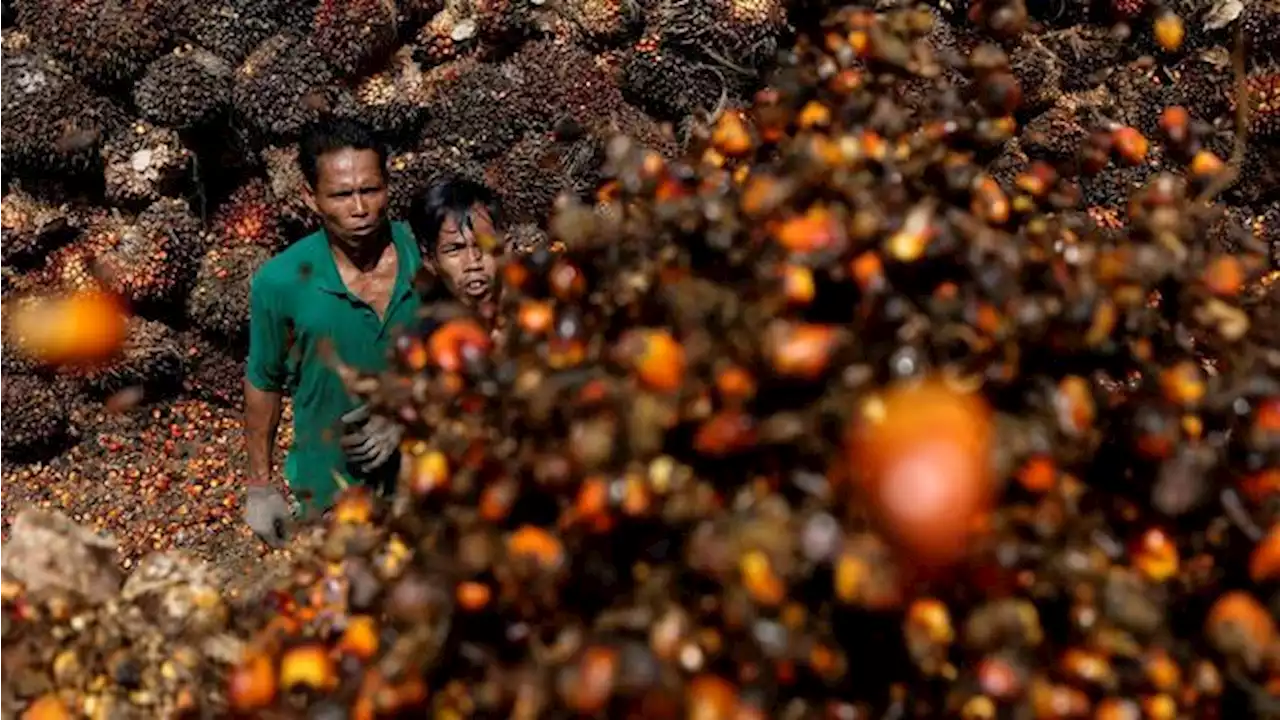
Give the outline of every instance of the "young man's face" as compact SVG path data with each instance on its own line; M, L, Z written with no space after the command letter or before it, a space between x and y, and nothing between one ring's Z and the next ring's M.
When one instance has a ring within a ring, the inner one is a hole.
M471 210L469 227L459 225L459 219L451 216L446 219L440 230L432 260L438 275L444 280L452 294L469 307L480 308L491 306L496 297L496 259L493 253L482 248L479 238L487 236L494 239L496 244L501 242L487 208L477 206Z
M380 235L387 223L388 192L385 171L375 150L345 148L319 156L317 160L317 178L315 187L306 189L304 197L308 205L319 215L330 238L342 247L356 249Z

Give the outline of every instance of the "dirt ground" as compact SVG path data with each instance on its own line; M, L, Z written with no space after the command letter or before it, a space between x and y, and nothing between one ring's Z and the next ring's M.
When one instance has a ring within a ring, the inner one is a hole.
M78 433L74 446L48 462L25 466L4 466L0 495L0 523L7 541L10 524L23 509L33 507L59 511L117 540L119 563L127 570L150 552L177 549L188 551L213 563L224 575L233 594L245 593L270 581L290 560L289 550L272 551L256 539L242 521L240 505L246 462L240 411L197 400L183 399L111 413L99 405L83 405L72 414ZM282 451L290 441L291 415L286 414L278 444Z

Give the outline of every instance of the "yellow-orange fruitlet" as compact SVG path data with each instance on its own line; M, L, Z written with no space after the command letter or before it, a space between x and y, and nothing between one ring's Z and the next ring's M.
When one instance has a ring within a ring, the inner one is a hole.
M921 565L942 566L958 558L965 551L967 537L976 521L984 515L992 500L994 480L990 462L993 433L990 411L981 397L955 390L939 381L929 380L920 384L891 387L857 423L850 446L850 460L880 522L902 551Z
M126 312L120 300L112 295L98 291L83 291L67 296L39 300L16 310L9 329L22 351L41 362L56 365L97 363L110 359L122 348L126 334Z

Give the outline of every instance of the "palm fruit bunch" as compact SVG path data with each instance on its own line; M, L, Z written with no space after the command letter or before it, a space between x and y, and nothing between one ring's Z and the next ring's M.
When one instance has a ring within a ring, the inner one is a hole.
M742 71L761 67L772 61L780 40L787 31L787 5L780 0L656 0L650 8L648 21L651 29L663 42L689 53L694 57L704 57L730 69Z
M73 209L66 203L52 204L25 192L19 187L15 187L0 199L0 228L4 236L4 242L0 249L0 255L5 265L10 266L14 263L25 264L34 262L66 240L70 236L74 237L79 219Z
M25 34L6 30L3 37L3 65L6 81L3 86L3 114L7 119L3 128L3 163L9 171L39 174L87 172L98 165L98 149L106 135L122 123L123 114L109 102L94 94L73 76L61 63L34 47Z
M269 146L262 151L262 161L265 167L271 199L278 210L280 219L286 235L290 240L299 238L318 228L319 223L303 200L303 193L307 182L298 163L298 148L296 144L277 146Z
M344 75L352 75L376 66L388 58L396 46L399 16L396 0L320 0L315 10L312 26L311 38L316 47L321 48L333 68Z
M562 193L577 197L590 193L599 183L598 169L601 157L601 147L593 138L587 137L568 140L536 132L523 139L502 156L489 164L485 174L488 184L505 199L506 210L514 219L524 222L535 222L549 213L556 198Z
M172 20L185 8L175 0L139 0L128 2L112 0L24 0L16 3L16 21L53 54L67 63L75 74L99 87L112 88L127 84L141 74L147 64L162 54L171 38Z
M234 67L226 60L200 47L183 46L149 64L133 91L133 99L142 115L148 120L159 125L180 130L205 127L222 116L229 105Z
M1266 714L1280 671L1276 629L1278 420L1280 352L1267 335L1266 254L1252 242L1230 252L1210 241L1203 193L1225 169L1206 154L1211 135L1174 107L1151 138L1128 126L1091 128L1069 166L1034 160L1002 186L984 166L1018 130L1009 56L992 43L951 61L924 41L934 20L926 11L844 8L798 44L750 108L723 113L682 159L672 161L622 138L610 143L595 203L562 201L549 228L562 247L504 256L498 328L448 300L424 306L419 328L398 338L393 370L374 376L339 367L352 393L408 426L398 489L387 503L358 487L344 493L273 600L225 688L231 710L247 714L731 717L784 713L793 717L1222 716ZM1082 206L1078 177L1141 162L1159 144L1168 168L1129 194L1117 232L1100 233ZM896 90L917 79L937 79L938 102L909 108Z
M176 131L153 125L145 121L139 121L119 130L105 141L101 149L106 199L114 205L125 207L150 204L173 194L180 188L192 161L192 154L183 144Z
M243 347L248 335L250 281L254 274L271 256L270 251L253 244L215 246L204 256L193 288L187 302L187 313L194 324L208 335L234 348Z
M137 317L129 318L124 342L118 354L109 361L68 371L68 375L81 384L92 399L103 400L125 392L139 394L142 399L151 400L171 395L182 386L184 360L173 331L163 323Z
M262 43L248 56L235 72L232 93L232 108L237 117L268 140L294 139L303 127L334 107L340 91L333 83L335 75L324 50L309 37L284 32L273 36Z
M222 344L210 340L198 331L178 332L177 343L184 362L184 391L191 396L218 406L239 408L243 406L243 380L245 373L245 360L243 351L225 349Z
M2 386L4 404L6 411L5 431L2 437L4 455L12 462L21 463L47 459L62 449L68 435L68 419L65 398L60 396L54 384L49 379L33 374L16 374L7 371Z
M485 167L457 148L428 141L422 146L413 150L392 155L388 161L390 184L389 212L396 217L406 217L413 202L432 185L448 176L467 178L476 181L483 181Z
M246 245L254 245L273 253L284 246L279 205L273 199L268 182L261 178L253 178L233 192L225 202L218 207L211 221L211 245L215 247L236 247Z

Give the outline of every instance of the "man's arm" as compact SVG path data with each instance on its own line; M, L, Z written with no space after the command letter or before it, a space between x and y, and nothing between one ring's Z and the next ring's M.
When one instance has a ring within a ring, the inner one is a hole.
M282 302L278 290L258 275L253 280L250 293L249 348L244 386L245 392L245 432L249 459L248 478L249 485L262 486L271 484L273 478L272 457L281 416L283 390L287 371L285 361L287 350L287 316L281 309Z
M282 393L278 391L268 391L257 388L250 379L246 378L244 383L245 393L245 428L248 457L248 484L256 486L269 486L273 477L272 458L282 410Z

